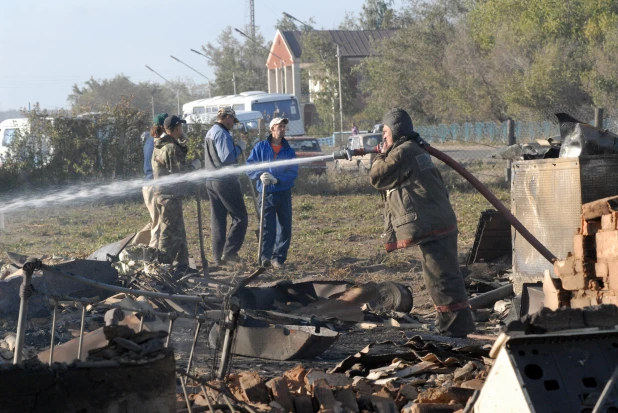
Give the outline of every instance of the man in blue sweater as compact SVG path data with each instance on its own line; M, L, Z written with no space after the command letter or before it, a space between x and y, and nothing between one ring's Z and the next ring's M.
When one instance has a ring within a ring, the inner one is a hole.
M207 178L206 187L211 207L211 241L215 265L229 264L239 262L238 253L244 241L248 224L248 216L238 177L234 175ZM239 140L238 145L234 143L230 132L237 121L234 110L230 107L219 108L217 116L217 121L206 134L204 146L205 152L205 169L212 171L237 164L246 144L245 140ZM228 213L233 221L226 238L227 217Z
M264 214L264 227L262 251L260 253L260 262L263 267L270 267L281 268L286 261L292 233L292 210L291 191L298 173L298 165L292 165L269 167L265 165L264 169L247 173L251 179L257 180L257 189L260 193L266 191ZM296 157L295 152L284 137L289 119L283 118L274 118L269 124L271 133L266 140L256 143L247 161L247 164L277 161L292 159ZM261 205L261 197L258 198Z

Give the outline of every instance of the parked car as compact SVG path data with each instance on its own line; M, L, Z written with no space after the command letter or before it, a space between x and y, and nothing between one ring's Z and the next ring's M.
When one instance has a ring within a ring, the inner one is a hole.
M335 166L336 170L341 171L363 171L368 172L375 157L376 153L369 153L363 156L354 157L351 161L345 160L335 160ZM346 147L351 150L358 149L373 150L382 140L382 133L370 133L368 134L355 135L349 137Z
M293 136L285 138L296 153L296 156L300 158L311 157L324 155L317 139L312 137L295 137ZM310 163L300 164L300 168L306 170L310 170L310 172L320 175L326 172L327 168L326 160L317 160Z

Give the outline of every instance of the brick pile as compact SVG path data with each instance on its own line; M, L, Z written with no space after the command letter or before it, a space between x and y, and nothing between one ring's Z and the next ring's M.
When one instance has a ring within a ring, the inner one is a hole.
M567 258L555 262L554 271L561 281L557 287L558 299L557 307L566 305L572 308L584 308L592 305L607 304L618 305L618 197L610 197L582 205L581 227L573 238L573 252L568 254Z

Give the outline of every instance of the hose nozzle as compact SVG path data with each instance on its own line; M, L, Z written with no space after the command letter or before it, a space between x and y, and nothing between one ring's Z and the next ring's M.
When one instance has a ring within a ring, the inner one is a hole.
M380 146L375 147L370 149L363 149L365 148L350 150L352 149L346 148L342 149L338 151L333 152L333 160L341 159L345 159L351 161L353 156L363 156L370 153L380 153Z

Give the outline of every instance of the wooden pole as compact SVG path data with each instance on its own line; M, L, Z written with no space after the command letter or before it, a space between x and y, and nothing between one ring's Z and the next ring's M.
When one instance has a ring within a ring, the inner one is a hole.
M513 119L507 119L507 146L516 145L515 129L515 125ZM507 165L506 172L505 176L506 182L511 183L511 178L512 160L507 160Z

